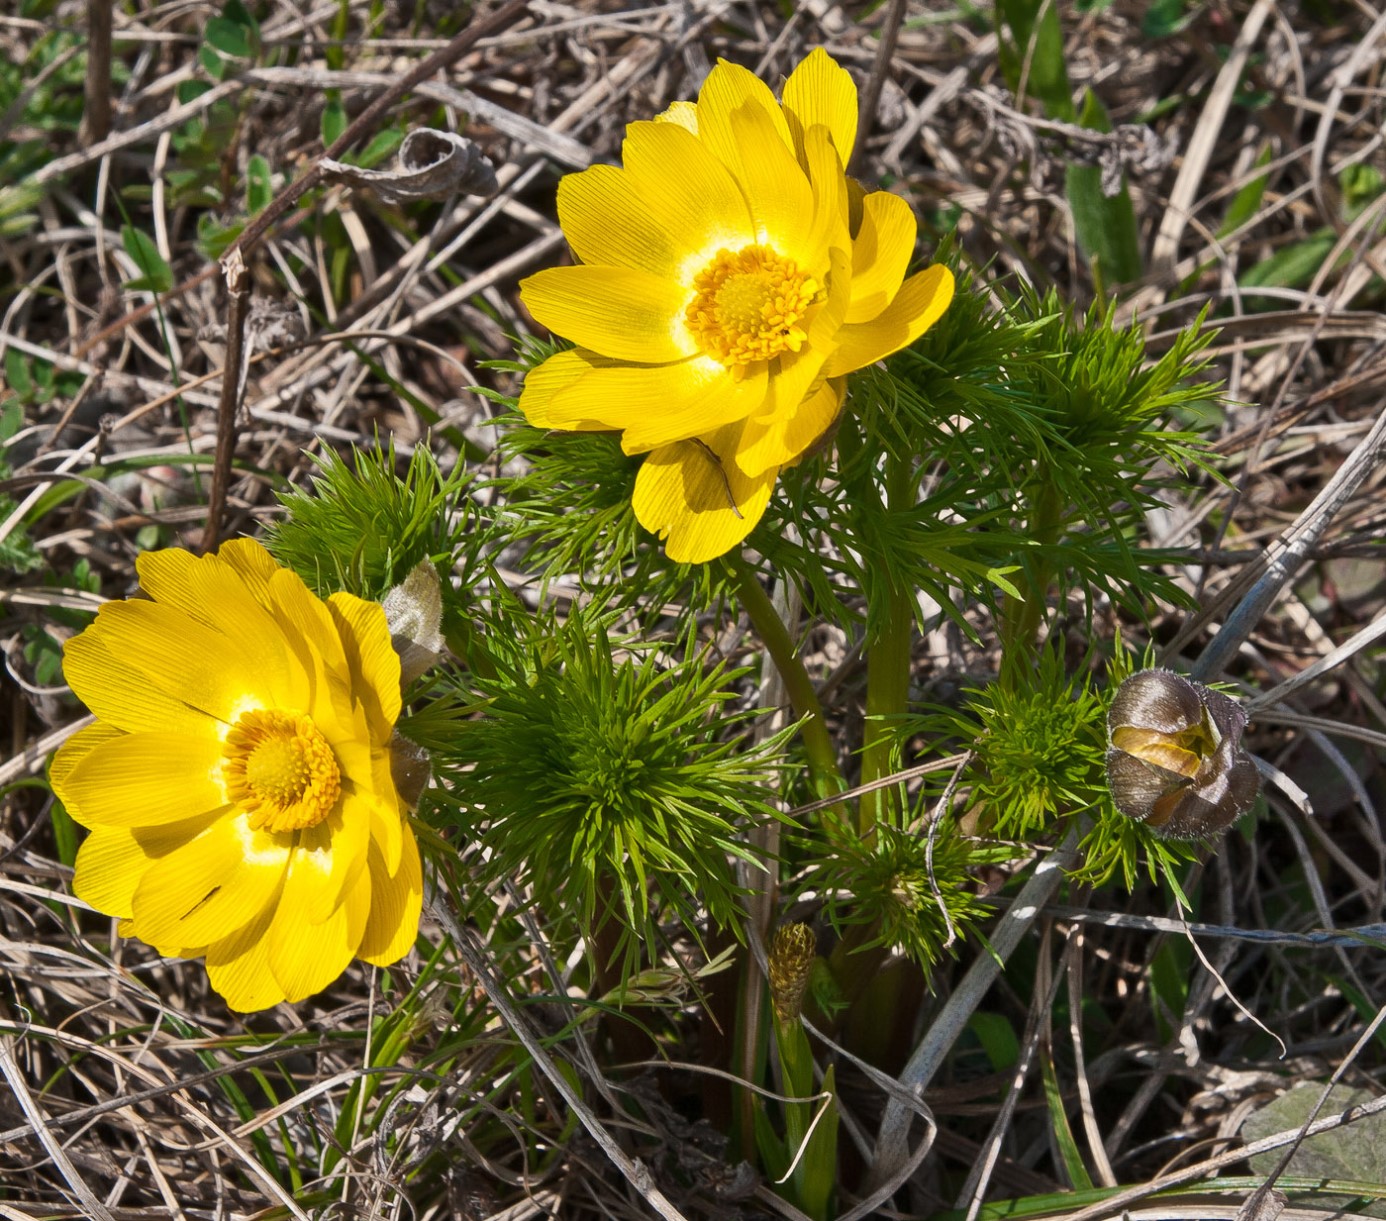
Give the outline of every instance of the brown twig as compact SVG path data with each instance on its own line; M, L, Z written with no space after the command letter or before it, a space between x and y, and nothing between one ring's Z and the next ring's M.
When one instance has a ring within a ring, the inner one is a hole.
M113 0L88 0L88 37L83 124L84 141L90 143L102 140L109 134L111 121L111 64L113 21Z
M885 79L889 72L891 60L905 12L905 0L891 0L883 25L876 57L871 72L861 96L857 137L852 162L859 167L865 155L866 140L875 122Z
M235 446L235 418L239 410L245 329L249 300L249 275L245 257L305 193L323 181L322 161L339 159L353 144L373 131L392 106L424 80L458 61L479 39L506 28L528 8L528 0L511 0L487 18L474 20L445 46L434 52L371 103L302 175L277 195L263 211L249 223L220 261L229 294L225 370L218 407L218 430L207 523L202 542L203 551L213 550L218 542Z

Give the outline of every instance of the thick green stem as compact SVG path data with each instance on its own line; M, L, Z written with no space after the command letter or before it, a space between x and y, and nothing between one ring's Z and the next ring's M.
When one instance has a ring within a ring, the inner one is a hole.
M1012 676L1032 668L1037 662L1036 641L1043 619L1054 573L1051 561L1041 553L1041 558L1024 569L1023 582L1024 601L1007 597L1002 611L999 635L1002 648L1001 676ZM1029 539L1047 548L1057 542L1062 526L1064 500L1053 483L1045 481L1033 496L1028 532Z
M799 728L816 788L826 797L844 787L834 750L817 694L786 627L756 575L745 561L738 558L732 561L732 570L737 580L739 597L783 681L796 716L800 718Z
M898 588L892 582L886 594L881 634L868 650L866 708L861 780L867 786L890 774L895 764L894 745L898 729L897 720L906 710L910 677L914 616L914 595L912 590ZM914 485L911 464L893 455L887 458L886 491L890 510L902 513L913 500ZM858 830L864 839L872 837L876 824L888 815L894 795L892 789L880 789L863 795L858 805Z

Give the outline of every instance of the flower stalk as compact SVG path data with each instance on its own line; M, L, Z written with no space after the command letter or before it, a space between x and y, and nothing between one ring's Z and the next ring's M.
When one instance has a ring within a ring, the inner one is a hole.
M815 786L822 797L845 788L821 705L812 682L784 623L756 574L744 560L738 557L729 561L739 597L784 683L796 716L800 719L799 730Z
M913 594L891 579L884 597L883 630L868 652L866 711L861 779L864 786L872 784L890 774L895 764L895 743L899 717L905 713L907 705L913 631ZM911 463L894 452L887 457L886 493L889 510L904 511L912 498L913 486ZM877 822L888 816L892 795L891 788L879 788L862 795L858 808L858 830L863 839L870 840Z

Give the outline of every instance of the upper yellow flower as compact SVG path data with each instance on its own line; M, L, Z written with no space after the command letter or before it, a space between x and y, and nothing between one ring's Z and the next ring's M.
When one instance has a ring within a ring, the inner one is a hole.
M550 358L529 374L518 406L532 425L569 430L620 430L626 453L648 453L637 477L633 506L641 525L666 538L670 558L695 563L721 555L744 539L763 514L780 468L796 462L831 427L841 407L847 375L909 344L942 314L952 297L953 276L939 265L905 279L917 227L907 203L886 191L863 195L844 173L857 132L857 93L850 76L819 48L787 80L781 104L751 72L723 61L709 74L696 103L677 103L657 121L630 124L623 147L623 168L597 165L560 181L558 218L581 265L543 270L522 283L522 299L537 320L579 346Z
M97 910L123 918L120 929L173 956L205 958L210 981L232 1009L245 1012L307 997L335 980L355 956L385 966L407 954L417 935L422 895L419 851L391 774L390 741L400 709L400 666L381 607L341 592L322 602L256 542L240 539L201 559L175 549L141 555L136 566L148 598L108 603L64 651L64 677L98 719L63 745L50 768L54 789L76 821L92 830L78 852L74 891Z

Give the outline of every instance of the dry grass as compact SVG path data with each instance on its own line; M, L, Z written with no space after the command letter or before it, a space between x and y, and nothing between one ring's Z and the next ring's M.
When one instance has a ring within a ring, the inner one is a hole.
M0 1213L7 1217L500 1216L775 1216L767 1185L743 1177L700 1112L698 1079L677 1070L623 1084L643 1102L635 1124L579 1037L563 1054L584 1072L583 1102L610 1147L566 1117L561 1074L518 1074L515 1040L557 1035L565 1016L537 1005L502 1011L483 947L465 930L404 972L421 990L388 1055L371 1039L379 992L359 967L317 1001L242 1022L226 1012L197 968L162 960L71 899L48 818L44 764L77 712L25 645L91 597L42 584L38 571L0 591L8 666L0 841ZM403 456L428 436L447 467L491 448L479 386L515 387L479 362L511 354L507 333L529 333L515 284L564 250L552 203L559 174L617 156L623 126L690 94L719 55L775 78L820 43L865 81L883 23L905 11L859 176L889 179L931 226L953 225L982 282L1022 276L1087 302L1094 286L1072 239L1060 170L1075 141L1004 87L988 13L934 6L539 3L391 109L388 123L463 122L499 169L500 193L404 213L337 186L266 236L250 266L253 300L301 325L306 344L253 354L222 535L251 532L277 509L273 489L305 480L312 454L389 434ZM1122 313L1147 323L1153 347L1207 306L1223 328L1216 348L1233 403L1215 438L1232 486L1200 486L1151 524L1155 546L1184 547L1205 615L1157 619L1156 639L1177 643L1229 617L1292 529L1309 530L1292 579L1244 623L1228 674L1263 692L1319 660L1383 612L1381 447L1361 453L1382 403L1386 193L1344 201L1345 166L1382 166L1384 20L1367 4L1210 3L1168 38L1142 34L1147 8L1122 0L1079 14L1062 5L1071 79L1098 92L1118 124L1154 113L1153 129L1177 156L1135 167L1131 186L1149 275L1123 295ZM264 156L278 190L321 152L321 113L336 89L349 117L459 29L452 4L261 4L264 54L185 104L210 5L138 2L116 6L109 118L101 117L101 66L70 84L76 42L34 58L50 28L85 37L85 14L73 3L0 14L0 58L25 67L25 96L0 115L0 141L47 144L46 164L25 166L38 222L0 244L1 397L24 405L4 490L33 521L38 554L57 572L85 560L108 597L130 592L137 549L201 541L228 306L218 270L197 247L198 225L224 226L242 214L248 157ZM1096 1185L1134 1185L1137 1198L1169 1171L1246 1173L1235 1135L1246 1113L1292 1082L1333 1075L1380 1094L1383 1042L1359 1037L1386 997L1381 953L1308 932L1385 921L1386 851L1380 822L1386 713L1375 645L1259 716L1251 746L1309 794L1309 819L1278 795L1255 840L1231 837L1201 876L1200 968L1182 931L1144 898L1127 913L1050 909L986 1008L1012 1023L1034 1065L1016 1093L973 1052L955 1056L924 1094L941 1128L898 1205L921 1217L952 1205L973 1166L992 1199L1062 1191L1068 1181L1046 1116L1038 1066L1056 1064L1079 1145ZM175 280L159 297L121 287L135 275L120 236L126 222L152 237ZM882 1085L842 1064L844 1108L867 1154L886 1102ZM1051 1025L1053 995L1100 1010L1108 1034L1096 1048ZM232 118L205 165L178 143L186 121L217 104ZM1229 1195L1185 1195L1141 1216L1229 1216L1251 1187L1242 1179ZM1246 273L1299 246L1306 269L1248 294ZM921 682L946 685L953 645L940 639L916 656ZM555 978L539 952L509 992L551 995ZM1338 504L1315 501L1353 451L1361 479ZM714 1055L690 1008L674 1061ZM1266 171L1265 195L1228 231L1229 201ZM1124 1196L1084 1211L1068 1196L1052 1215L1116 1216ZM1176 976L1188 986L1183 1012L1152 1012ZM46 395L15 382L47 364L60 378ZM48 124L33 99L66 98L68 120ZM177 176L191 169L206 178L201 200ZM86 129L72 111L85 90Z

